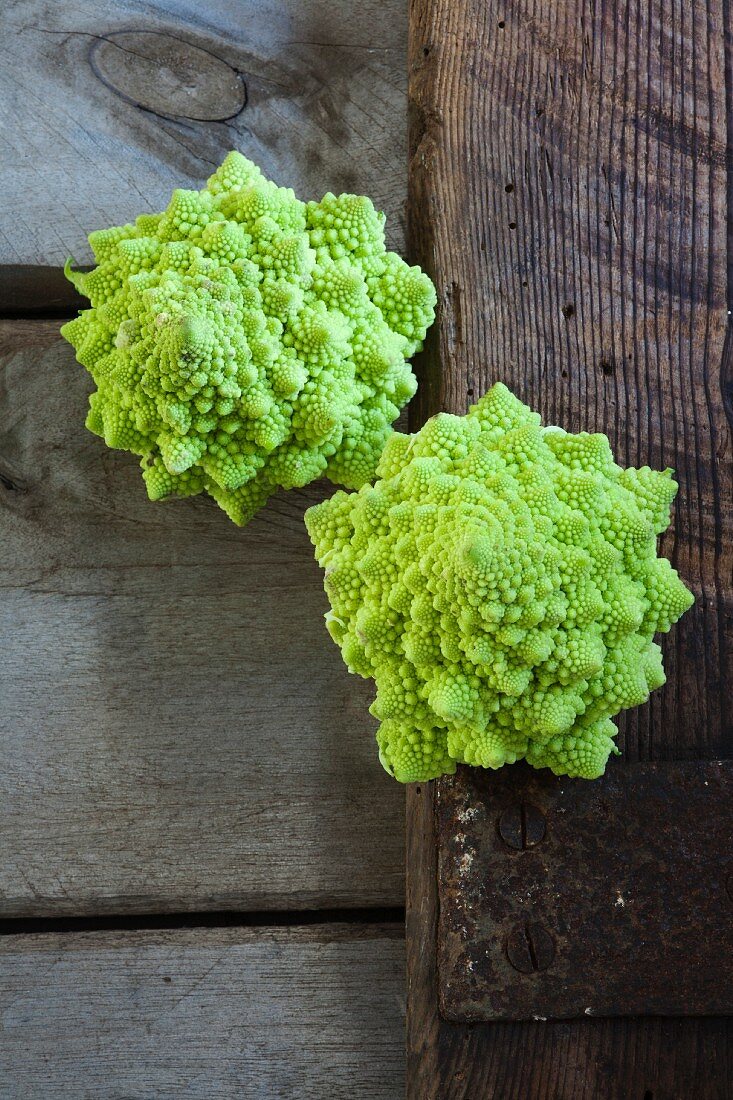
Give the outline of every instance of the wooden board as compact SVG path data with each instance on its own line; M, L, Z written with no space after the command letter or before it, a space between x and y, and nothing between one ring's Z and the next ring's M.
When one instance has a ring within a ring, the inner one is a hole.
M109 450L83 427L89 379L51 322L7 322L0 326L0 629L5 640L0 701L0 914L10 916L157 911L402 905L404 791L381 770L376 753L369 684L348 674L322 623L327 603L302 519L304 509L329 487L280 495L244 530L236 528L209 498L154 504L148 501L134 456Z
M123 222L144 211L164 208L174 187L199 187L232 147L255 159L268 175L311 199L331 190L368 193L387 214L390 244L399 248L403 241L405 178L405 63L406 13L402 0L367 0L359 4L325 3L321 0L212 0L203 8L193 0L181 0L172 6L157 2L99 0L94 6L75 0L56 6L33 0L16 0L4 14L4 32L0 55L0 160L3 177L3 219L0 231L0 264L60 265L72 254L79 263L90 262L86 236L91 229Z
M0 161L3 186L0 253L0 330L0 622L5 665L0 680L0 913L28 932L28 918L110 915L150 924L149 913L190 912L197 930L12 936L0 941L0 1095L30 1097L215 1096L394 1098L403 1095L404 940L399 926L213 930L217 910L288 910L402 906L404 793L382 771L376 758L369 686L348 676L321 620L327 604L302 521L303 509L332 490L327 485L281 495L242 533L208 499L155 507L147 501L134 458L111 452L82 428L89 382L52 323L17 319L71 316L80 302L58 268L69 255L88 263L87 232L164 206L175 186L199 187L230 148L238 148L306 199L345 189L367 192L388 215L388 243L401 250L404 241L406 12L402 0L333 4L315 0L229 0L82 4L18 0L7 7L0 50Z
M620 745L628 762L733 756L731 651L733 523L731 464L733 357L728 322L726 123L727 7L719 2L624 0L602 5L572 0L542 6L468 0L412 0L410 7L410 232L413 257L435 275L442 314L423 361L414 423L440 408L461 413L499 377L554 424L607 432L620 463L675 468L681 487L673 525L661 544L695 592L698 602L664 643L668 687L620 722ZM546 1100L724 1098L730 1094L731 1021L717 1019L544 1022L466 1026L439 1019L435 981L436 847L432 784L412 789L408 801L408 1076L410 1097Z
M161 932L97 933L6 937L0 944L0 1000L4 1008L0 1048L0 1094L25 1100L106 1100L182 1096L195 1100L216 1097L255 1097L259 1100L316 1100L367 1097L371 1100L398 1100L404 1093L403 1013L404 947L401 928L369 925L359 928L332 925L273 930L217 929Z

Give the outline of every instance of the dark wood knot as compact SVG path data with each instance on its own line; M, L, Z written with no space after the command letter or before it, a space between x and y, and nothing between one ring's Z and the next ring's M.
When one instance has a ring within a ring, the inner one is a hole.
M246 104L246 86L240 74L218 55L176 36L152 31L133 30L109 33L95 40L90 51L89 60L95 75L109 88L126 101L163 117L185 118L197 121L225 120L237 115Z

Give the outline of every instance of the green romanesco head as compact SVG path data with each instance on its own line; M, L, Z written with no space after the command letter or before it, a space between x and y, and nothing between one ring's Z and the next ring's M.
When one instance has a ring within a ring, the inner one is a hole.
M499 383L465 417L437 414L414 436L392 433L379 463L377 482L354 494L340 492L306 512L306 523L325 575L325 587L331 603L326 623L350 670L377 682L372 712L381 722L377 736L382 765L401 782L422 781L455 771L456 761L495 769L521 759L559 774L592 778L602 775L617 730L610 718L622 710L642 703L665 680L660 651L652 637L669 629L694 600L666 559L656 558L656 535L665 529L677 487L670 470L624 469L615 464L606 436L550 428Z
M245 524L276 488L302 486L321 475L354 489L372 478L391 424L417 385L407 361L418 350L434 315L435 291L428 277L385 250L383 217L366 197L327 194L320 202L301 203L291 190L268 181L251 161L232 151L201 191L176 190L164 213L141 215L134 224L92 232L90 241L98 266L88 274L66 273L92 305L61 330L96 383L86 425L113 447L138 453L150 498L209 492L236 523Z

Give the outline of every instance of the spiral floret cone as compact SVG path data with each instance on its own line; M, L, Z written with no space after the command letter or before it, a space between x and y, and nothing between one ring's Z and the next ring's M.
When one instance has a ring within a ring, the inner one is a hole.
M380 459L377 481L352 494L341 492L306 512L306 524L326 575L329 629L351 671L375 680L379 754L385 769L401 782L424 781L455 770L457 762L495 769L523 758L536 767L588 779L601 775L615 746L614 714L644 702L664 681L661 653L653 635L669 630L694 599L667 560L656 556L656 538L667 526L676 487L671 471L625 470L615 463L606 436L541 427L540 418L499 383L463 417L439 413L412 437L393 432Z
M232 151L201 191L176 190L164 213L139 216L134 224L92 232L90 241L98 266L88 273L65 272L92 306L61 329L95 382L86 426L112 446L138 454L150 498L209 492L236 523L244 524L277 488L300 487L322 475L353 489L372 479L391 424L417 386L407 360L419 349L434 315L435 292L429 278L384 248L384 218L365 196L327 194L320 202L300 202L291 190L269 182L252 162Z

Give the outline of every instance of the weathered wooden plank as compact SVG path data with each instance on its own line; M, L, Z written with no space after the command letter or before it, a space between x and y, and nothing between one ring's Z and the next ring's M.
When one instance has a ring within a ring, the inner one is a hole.
M134 457L109 450L82 426L89 381L50 321L0 325L0 510L0 629L5 640L0 698L0 849L0 913L8 916L194 909L399 905L403 896L403 793L378 765L367 684L348 675L322 624L327 601L302 520L304 508L330 487L279 495L247 529L237 529L211 501L202 498L158 504L149 503Z
M662 543L699 599L665 644L668 687L620 722L620 744L629 762L732 755L731 655L733 522L730 425L733 352L727 328L727 285L726 46L731 31L727 7L716 0L565 1L553 4L412 0L410 22L410 231L413 259L427 266L437 282L442 316L423 361L414 423L441 407L460 413L497 378L503 379L553 423L606 431L622 463L675 467L681 487L673 528ZM730 1091L730 1020L609 1020L467 1026L446 1023L438 1015L434 965L437 895L432 785L421 785L408 796L408 1092L415 1100L520 1096L529 1100L625 1100L632 1096L669 1100L684 1096L723 1100Z
M367 1097L371 1100L396 1100L404 1094L403 1012L404 946L401 926L327 926L273 930L207 929L166 932L95 933L6 937L0 944L0 1000L4 1006L0 1050L0 1093L5 1097L112 1100L122 1097L256 1097L260 1100L316 1100Z
M405 71L406 13L402 0L366 0L362 3L334 4L316 0L282 0L264 5L258 0L213 0L203 9L191 0L170 6L157 2L99 0L92 7L77 0L55 7L38 0L14 0L4 10L4 33L0 51L0 162L3 166L3 224L0 233L0 264L59 265L71 254L80 264L91 260L85 237L92 228L124 222L144 210L162 209L175 186L199 187L230 148L237 148L260 163L266 173L310 199L331 190L367 192L387 214L391 245L402 246L405 179L404 149L406 128Z

